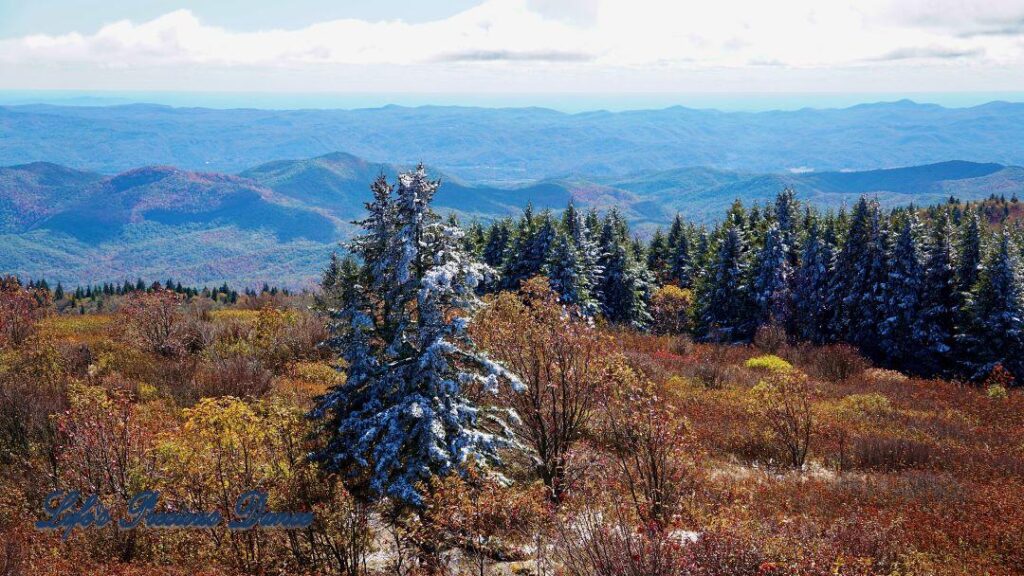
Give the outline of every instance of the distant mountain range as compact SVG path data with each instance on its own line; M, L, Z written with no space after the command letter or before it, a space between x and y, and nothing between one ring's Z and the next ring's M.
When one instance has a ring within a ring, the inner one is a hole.
M113 174L148 164L174 165L183 169L236 173L259 164L283 158L308 158L343 149L362 158L408 164L426 161L447 174L469 183L528 182L552 178L619 178L669 167L703 166L721 170L760 173L783 173L794 168L819 171L862 170L927 164L953 159L1024 166L1024 104L996 102L969 108L948 108L903 100L845 108L746 113L676 108L615 113L602 111L568 114L540 108L397 107L353 110L222 110L138 104L106 107L32 105L0 107L0 159L4 165L48 161L82 170Z
M0 271L73 283L171 277L192 283L258 284L267 281L295 286L308 284L317 276L331 250L354 232L351 221L362 216L371 181L382 171L393 178L400 166L368 162L350 154L334 153L310 159L273 161L230 175L159 166L138 168L110 176L39 162L0 168ZM935 203L954 195L964 200L1024 193L1024 168L956 161L904 168L855 172L756 174L709 168L689 168L649 172L622 178L603 176L550 179L513 186L472 185L434 169L429 170L443 182L434 204L439 210L485 221L519 212L526 204L559 210L571 199L582 207L619 207L642 234L670 222L676 211L696 220L718 219L736 197L748 204L769 201L784 187L796 188L799 197L821 207L839 207L866 193L877 196L884 204Z

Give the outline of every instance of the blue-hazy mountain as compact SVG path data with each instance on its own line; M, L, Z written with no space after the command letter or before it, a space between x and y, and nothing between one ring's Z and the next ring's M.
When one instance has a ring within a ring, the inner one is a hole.
M346 153L334 153L309 159L271 161L232 175L160 166L137 168L111 176L41 162L0 168L0 271L72 283L170 277L193 283L257 284L266 281L301 286L314 280L331 250L354 231L351 221L361 217L372 180L382 172L392 177L407 165L372 163ZM543 179L532 183L503 186L470 184L428 166L428 170L443 181L434 203L438 210L485 221L517 213L529 202L539 209L562 209L571 198L581 207L619 207L641 234L669 223L677 211L694 220L717 220L736 197L748 204L769 202L784 187L794 187L799 197L823 208L835 208L870 193L885 204L936 203L954 195L965 200L1024 193L1024 168L956 161L912 167L871 171L767 174L706 168L685 168L641 173L626 177L599 176Z
M539 108L397 107L351 110L226 110L142 105L87 107L35 105L0 107L0 161L7 164L47 161L80 169L112 174L148 164L174 165L184 169L232 173L282 158L308 158L343 149L359 157L404 164L426 161L451 176L467 182L521 182L570 177L617 177L680 166L703 166L721 170L768 173L807 168L817 171L862 170L926 164L954 159L1024 165L1024 104L997 102L969 108L950 108L904 101L843 108L747 113L673 108L616 113L600 111L570 114Z

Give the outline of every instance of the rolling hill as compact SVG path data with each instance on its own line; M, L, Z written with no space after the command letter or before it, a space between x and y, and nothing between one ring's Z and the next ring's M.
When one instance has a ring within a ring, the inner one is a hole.
M72 283L173 277L187 282L253 285L266 281L295 286L312 282L330 252L354 231L351 221L361 216L369 194L368 184L381 172L392 176L404 166L369 162L347 153L333 153L314 158L268 162L232 175L157 166L137 168L110 177L41 162L0 168L0 271ZM1024 193L1024 168L958 161L886 170L766 174L736 172L710 168L686 168L638 173L628 177L560 178L509 186L472 185L430 168L443 181L434 203L438 210L485 221L516 213L529 202L539 209L562 209L570 199L584 207L619 207L641 234L668 224L677 211L694 220L708 221L720 217L736 197L748 204L769 202L784 186L796 189L799 197L823 208L838 208L864 194L876 195L884 204L935 203L954 195L965 200Z

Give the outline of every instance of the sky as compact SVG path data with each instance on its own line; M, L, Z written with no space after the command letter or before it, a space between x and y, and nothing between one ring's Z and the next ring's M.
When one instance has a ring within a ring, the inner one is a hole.
M642 95L654 102L675 94L818 94L845 95L976 94L979 101L988 95L1024 93L1024 0L717 0L701 2L654 0L360 0L219 0L215 2L172 0L97 1L93 0L0 1L0 91L90 91L111 95L120 93L405 94L429 95L460 94L464 99L499 102L513 94L570 101L573 95Z

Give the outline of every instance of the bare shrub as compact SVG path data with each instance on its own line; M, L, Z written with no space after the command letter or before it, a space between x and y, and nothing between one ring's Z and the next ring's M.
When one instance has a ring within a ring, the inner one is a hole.
M602 510L589 503L581 513L564 519L560 523L557 544L557 554L564 574L568 576L675 576L688 573L688 562L678 535L656 526L637 525L627 512L619 505Z
M174 356L185 351L186 319L182 305L182 295L162 289L151 292L134 292L127 297L120 310L123 320L123 335L128 342L152 353L167 357Z
M619 477L636 510L636 515L647 524L656 524L667 527L678 510L682 494L687 486L683 457L686 437L686 424L657 393L653 385L640 379L627 368L620 367L611 373L611 392L605 406L600 436L613 456Z
M728 346L716 345L702 345L697 352L697 361L693 369L695 377L704 384L707 389L720 389L727 383L732 372L732 367L729 362L730 356Z
M503 400L517 412L521 420L516 429L536 456L536 472L548 488L553 500L559 501L569 479L568 456L574 444L582 438L609 370L610 341L586 322L567 313L544 278L535 278L523 284L520 294L502 293L478 317L472 328L473 337L481 346L521 378L527 389L521 393L509 392Z
M39 289L29 289L23 288L17 278L12 276L0 277L0 348L11 346L17 346L28 340L35 330L36 322L47 313L50 302L50 296L47 291Z
M769 562L760 542L739 532L713 531L702 535L694 542L687 547L687 563L690 568L685 574L696 576L765 576L783 573L774 571L774 565Z
M869 367L868 363L853 346L846 344L832 344L812 349L809 353L807 360L809 373L814 377L830 382L841 382L860 374Z
M752 389L753 401L751 408L770 437L779 445L780 449L787 457L787 463L792 467L798 469L803 467L809 451L814 427L812 396L814 392L814 387L806 376L794 371L771 373Z
M215 354L200 365L195 376L194 391L200 397L232 396L241 398L248 397L258 397L270 390L273 377L272 372L266 368L258 358L243 354L229 354L225 355Z
M690 355L694 349L694 343L691 337L687 335L677 335L671 339L669 347L669 352L676 355L683 356Z
M770 354L776 354L787 345L788 339L785 328L777 324L766 324L759 327L756 332L753 341L754 345L758 348Z
M935 458L933 447L926 443L910 439L873 435L854 439L851 448L851 458L853 466L858 469L890 472L911 469L927 468Z

